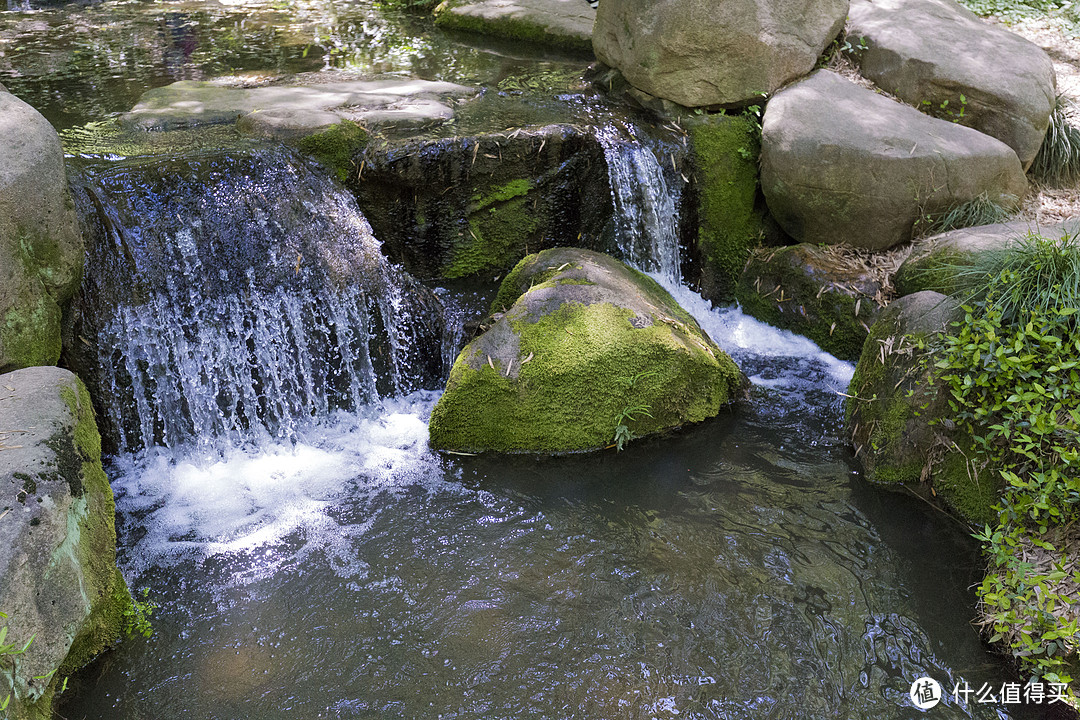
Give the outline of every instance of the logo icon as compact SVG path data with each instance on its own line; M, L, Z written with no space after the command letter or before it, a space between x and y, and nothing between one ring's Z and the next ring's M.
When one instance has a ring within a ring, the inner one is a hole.
M915 707L921 710L926 710L934 707L939 704L942 698L942 689L939 683L935 680L929 677L924 676L915 680L912 684L909 693L909 695Z

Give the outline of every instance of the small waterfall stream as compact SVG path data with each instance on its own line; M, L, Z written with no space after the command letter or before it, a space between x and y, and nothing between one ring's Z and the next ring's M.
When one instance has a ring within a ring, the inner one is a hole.
M338 409L359 409L387 394L404 395L441 377L442 304L435 295L385 260L367 222L349 194L283 150L234 153L158 164L91 167L78 194L94 240L87 275L91 279L77 303L81 337L94 336L97 355L86 362L100 402L110 408L118 446L134 450L158 444L172 447L191 442L212 446L294 437L299 427Z

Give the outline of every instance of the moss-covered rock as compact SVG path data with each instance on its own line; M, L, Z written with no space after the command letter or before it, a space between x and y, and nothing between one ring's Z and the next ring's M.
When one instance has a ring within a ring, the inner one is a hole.
M344 120L304 137L296 141L297 147L302 151L311 155L325 165L333 169L340 180L344 182L351 174L356 172L356 166L353 159L366 145L369 139L368 133L353 121Z
M744 310L749 314L769 324L796 332L810 338L823 349L842 359L855 360L860 356L869 328L885 299L884 278L864 261L864 253L851 248L802 244L784 248L760 249L753 254L742 273L736 295Z
M84 249L67 181L59 138L48 122L30 106L0 89L0 372L36 365L54 365L59 358L61 306L73 295L81 279Z
M5 687L14 688L8 718L50 718L52 696L61 679L85 664L117 639L132 601L115 561L114 501L109 483L101 464L101 446L89 395L81 382L70 372L56 368L30 368L2 375L1 383L11 391L0 400L0 442L6 446L0 454L0 481L11 504L4 508L5 520L0 526L0 610L8 615L7 641L21 645L33 638L14 666L0 667Z
M506 132L438 139L401 140L373 143L355 160L363 164L363 172L350 175L349 186L387 254L414 275L423 279L468 278L489 280L508 272L525 255L555 246L583 246L599 250L613 208L602 149L592 133L570 125L549 125Z
M877 322L871 327L848 392L845 420L867 481L884 485L904 485L918 490L924 483L964 520L981 526L997 517L992 507L998 500L1003 481L992 470L975 465L972 440L953 426L947 401L934 382L932 370L927 360L936 340L959 315L956 301L938 293L926 291L900 298L883 310Z
M592 30L597 11L584 2L567 2L563 0L446 0L435 9L437 26L444 29L463 31L493 36L509 40L523 41L592 54Z
M594 450L613 444L618 426L636 438L710 418L738 395L745 379L735 365L657 283L608 256L575 248L557 248L526 257L505 280L494 305L510 309L494 315L490 327L463 350L453 367L446 391L433 411L430 423L431 447L447 450L558 453Z
M697 244L702 263L701 284L704 296L717 301L730 300L734 295L737 282L751 252L760 242L762 235L762 214L758 207L758 157L760 150L760 133L753 120L747 117L715 115L689 124L698 200L699 230Z

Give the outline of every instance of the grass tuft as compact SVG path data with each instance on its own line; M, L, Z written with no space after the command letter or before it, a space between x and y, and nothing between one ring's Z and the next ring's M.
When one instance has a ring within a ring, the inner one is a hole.
M1071 117L1075 109L1073 101L1062 95L1058 95L1050 117L1050 123L1039 152L1033 162L1029 171L1035 179L1054 185L1066 185L1075 183L1080 177L1080 128L1072 122Z
M997 223L1004 221L1011 213L1008 208L989 198L988 194L984 193L974 199L956 206L945 212L937 215L926 215L916 230L919 235L928 236L946 232L957 229Z

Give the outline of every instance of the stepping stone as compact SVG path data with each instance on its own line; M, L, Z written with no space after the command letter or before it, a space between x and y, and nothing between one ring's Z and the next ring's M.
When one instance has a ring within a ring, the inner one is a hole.
M448 0L436 9L436 25L446 29L462 30L517 40L525 40L575 50L592 52L592 31L597 12L595 6L585 0L481 0L474 2L455 0Z

